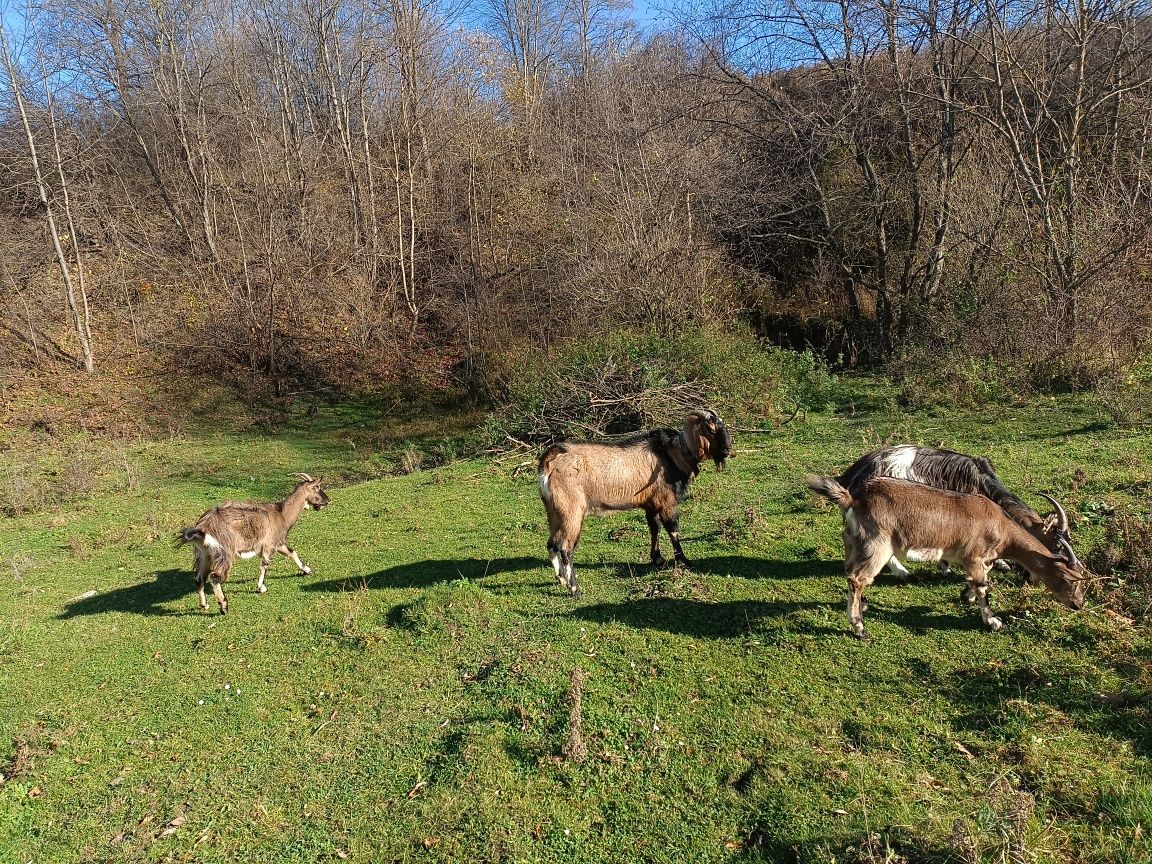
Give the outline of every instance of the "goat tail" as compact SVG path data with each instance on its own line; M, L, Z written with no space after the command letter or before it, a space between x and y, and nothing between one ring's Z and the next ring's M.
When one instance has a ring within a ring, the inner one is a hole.
M200 542L204 540L205 533L202 529L195 527L187 527L178 531L174 539L174 546L178 548L186 544Z
M537 477L540 489L541 498L546 502L551 502L552 492L550 484L550 478L553 460L567 449L561 444L555 444L546 449L541 455L538 461Z
M849 491L836 478L819 476L814 474L807 474L804 479L806 484L811 490L835 503L843 510L847 510L853 506L853 500Z

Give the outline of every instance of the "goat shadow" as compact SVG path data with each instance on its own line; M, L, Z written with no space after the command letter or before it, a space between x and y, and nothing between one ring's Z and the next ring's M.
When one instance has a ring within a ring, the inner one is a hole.
M618 603L601 603L574 609L568 616L600 624L617 623L637 629L661 630L670 633L698 638L728 639L747 635L765 620L795 616L789 627L794 631L823 635L843 635L846 629L817 624L810 620L811 614L829 608L827 603L808 602L744 600L738 601L714 601L663 597L635 599Z
M153 580L77 598L67 602L63 611L56 616L59 621L82 616L121 612L153 616L175 616L191 614L202 614L199 609L175 610L165 608L165 604L195 593L195 577L192 569L170 569L155 572Z
M339 593L364 587L370 589L409 588L426 588L438 583L459 579L478 580L498 575L536 569L551 576L551 570L546 559L530 556L505 558L430 559L389 567L370 574L309 583L302 586L303 591ZM551 584L550 580L540 585Z
M688 572L705 575L730 576L748 579L788 580L818 578L843 575L842 562L827 559L779 560L737 555L725 555L706 557L689 556ZM619 564L618 575L630 568L636 570L636 565ZM577 559L576 563L578 571L580 563ZM638 565L642 567L651 565Z

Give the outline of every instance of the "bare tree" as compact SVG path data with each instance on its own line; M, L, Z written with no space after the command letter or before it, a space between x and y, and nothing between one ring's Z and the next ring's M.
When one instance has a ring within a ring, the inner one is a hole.
M60 131L51 88L51 75L44 63L43 51L36 49L38 63L34 70L43 85L45 121L51 142L49 150L50 166L44 166L25 92L26 82L24 70L18 67L8 36L6 18L0 14L0 54L7 80L25 135L32 176L44 214L45 222L65 289L66 298L79 350L79 362L87 372L93 372L94 364L88 297L85 282L85 273L60 142ZM58 212L62 213L67 234L61 235L57 217ZM59 202L51 188L58 183ZM34 34L26 31L25 36L34 42ZM24 23L26 28L33 23L25 16ZM69 251L63 246L66 239Z

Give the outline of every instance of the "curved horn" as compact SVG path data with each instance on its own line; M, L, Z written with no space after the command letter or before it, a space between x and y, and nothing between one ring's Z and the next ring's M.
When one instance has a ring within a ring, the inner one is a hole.
M1064 537L1060 537L1057 542L1059 548L1067 557L1070 563L1074 566L1078 566L1079 562L1074 551L1069 543Z
M1063 508L1056 499L1042 492L1038 493L1038 495L1049 501L1054 508L1058 519L1056 528L1059 534L1064 537L1069 537L1069 525L1068 518Z
M313 482L313 478L306 473L302 472L295 472L291 475L300 478L306 482Z

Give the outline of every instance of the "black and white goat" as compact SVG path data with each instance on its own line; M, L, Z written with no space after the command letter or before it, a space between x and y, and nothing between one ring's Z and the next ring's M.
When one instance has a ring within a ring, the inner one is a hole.
M1002 557L1018 562L1034 580L1043 583L1062 603L1074 609L1083 608L1085 570L1068 543L1061 539L1055 552L1006 514L1002 508L983 495L946 492L918 483L883 477L873 479L849 489L836 479L807 475L805 481L809 488L837 504L843 512L846 578L848 582L848 616L854 635L865 640L863 593L891 558L911 550L935 550L936 558L955 562L964 568L969 583L962 596L967 603L978 602L982 619L993 631L1001 629L1002 621L990 610L988 572L995 558Z
M1053 505L1055 512L1044 518L1005 487L996 474L991 461L983 456L973 456L949 450L907 444L877 449L863 455L837 478L838 483L853 492L876 477L890 477L924 484L940 490L982 495L996 503L1012 519L1053 552L1059 551L1062 543L1069 546L1071 540L1068 519L1061 505L1048 495L1039 493ZM941 572L948 572L947 563L931 550L908 549L906 554L909 560L940 560ZM892 573L903 578L911 575L894 555L887 565ZM998 560L997 569L1007 569L1007 564Z
M209 575L220 614L226 614L228 605L222 586L237 558L245 559L260 556L260 567L257 591L266 593L265 576L274 554L279 553L291 558L302 574L309 575L312 571L286 543L288 533L305 509L320 509L328 504L329 500L321 485L322 481L302 473L295 475L302 479L284 501L269 503L243 502L225 502L205 512L193 527L183 529L177 536L175 545L194 544L196 575L200 609L207 609L205 587Z

